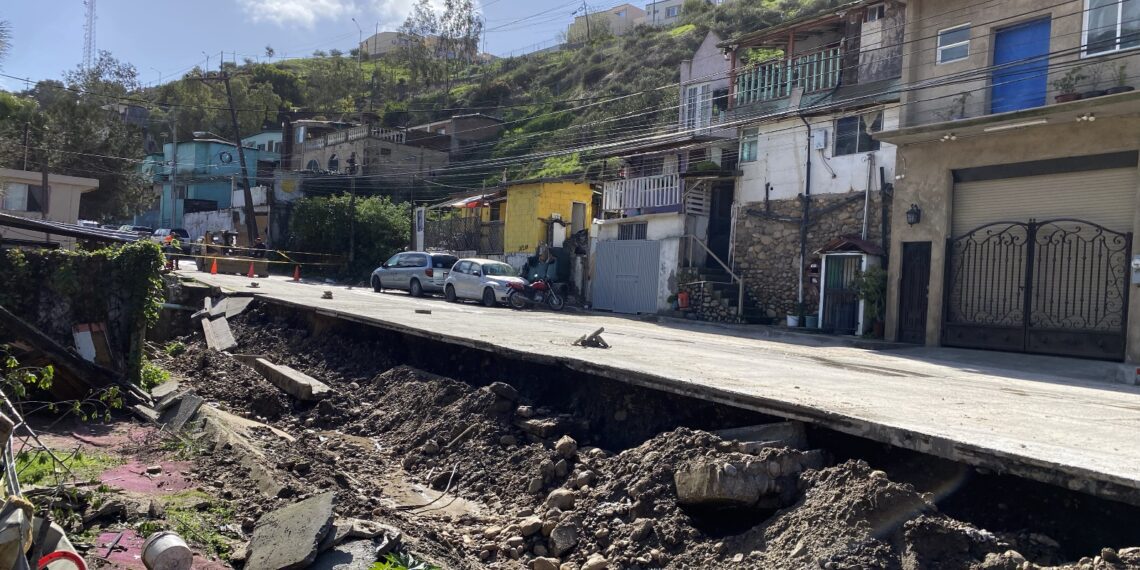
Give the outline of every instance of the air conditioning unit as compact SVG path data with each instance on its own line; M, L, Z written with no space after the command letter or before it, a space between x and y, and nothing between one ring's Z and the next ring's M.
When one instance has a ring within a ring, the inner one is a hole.
M813 130L811 136L812 148L815 150L825 150L828 146L828 130L824 129L820 129L818 130Z

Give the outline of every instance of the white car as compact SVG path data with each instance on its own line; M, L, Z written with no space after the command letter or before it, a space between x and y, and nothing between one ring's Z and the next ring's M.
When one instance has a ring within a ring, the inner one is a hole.
M527 283L524 279L519 277L515 269L506 263L487 259L470 258L459 260L452 268L445 282L444 291L445 298L450 302L456 302L461 299L479 300L487 307L492 307L505 301L510 290L507 286L507 282Z

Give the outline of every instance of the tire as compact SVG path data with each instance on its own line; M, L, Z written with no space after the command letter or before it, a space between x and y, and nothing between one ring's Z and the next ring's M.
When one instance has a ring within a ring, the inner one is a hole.
M423 290L421 285L418 279L412 279L410 283L409 290L409 294L413 297L423 297Z
M371 285L374 291L378 293L382 292L383 290L379 277L374 275L371 279Z
M445 288L444 294L446 301L453 303L458 303L458 298L452 285L448 284Z
M494 291L489 287L484 289L481 300L485 307L495 307L497 304L497 300Z
M507 297L507 303L512 309L519 310L524 309L527 304L526 299L516 290L512 290Z
M547 304L551 310L558 311L563 309L565 305L565 299L562 297L557 295L552 291L550 291L547 296Z

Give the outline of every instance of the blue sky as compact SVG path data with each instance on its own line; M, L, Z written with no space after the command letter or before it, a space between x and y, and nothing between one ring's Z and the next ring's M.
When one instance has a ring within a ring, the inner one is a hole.
M118 59L135 64L143 83L152 83L185 73L196 65L205 65L208 53L211 67L216 67L220 51L224 50L228 60L236 50L239 62L244 57L263 56L266 44L274 47L277 58L307 56L315 50L338 48L346 52L356 45L358 31L351 19L355 16L366 36L377 28L395 30L404 19L413 0L186 0L179 2L168 0L98 0L97 48L108 50ZM12 53L0 64L0 73L32 79L58 78L81 61L83 52L85 7L82 0L2 0L0 19L9 21L12 28ZM480 0L487 21L486 50L499 56L543 42L551 42L571 22L576 0ZM22 82L0 77L0 88L12 90L23 88ZM619 3L594 0L600 9Z

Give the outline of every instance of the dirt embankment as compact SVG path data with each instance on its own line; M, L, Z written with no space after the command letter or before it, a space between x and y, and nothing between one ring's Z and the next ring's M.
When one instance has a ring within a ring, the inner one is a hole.
M1017 533L993 533L940 514L931 497L859 460L828 465L826 452L743 446L703 431L678 428L616 453L589 437L589 424L567 410L548 409L528 400L504 382L482 388L398 365L388 347L342 334L313 335L292 323L256 308L232 322L241 353L260 354L304 372L333 387L335 395L316 404L293 401L232 356L208 352L199 341L191 341L187 352L170 363L208 402L242 415L258 418L297 437L293 443L267 434L259 441L284 487L275 499L264 497L233 450L218 448L198 460L218 488L227 488L247 532L262 514L296 499L335 489L339 515L375 519L403 528L413 548L444 566L455 568L516 568L597 570L603 568L909 569L932 568L1020 569L1059 566L1067 568L1140 568L1140 548L1090 552L1088 559L1063 565L1061 544L1029 527ZM679 500L678 473L709 473L705 493L718 501ZM743 507L739 499L754 490L755 500Z

